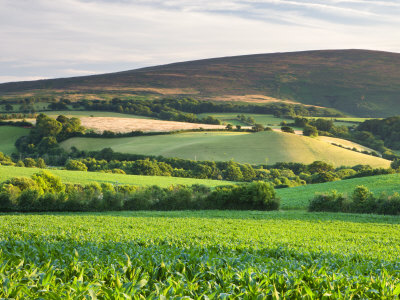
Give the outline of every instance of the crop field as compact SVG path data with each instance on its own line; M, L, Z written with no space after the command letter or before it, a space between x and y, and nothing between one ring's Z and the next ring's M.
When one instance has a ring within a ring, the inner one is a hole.
M95 182L102 183L106 183L124 185L133 185L142 186L157 185L161 187L167 187L173 185L187 185L200 184L212 187L223 185L229 185L230 181L223 181L204 179L183 178L162 176L145 176L135 175L115 174L95 172L72 171L51 169L49 171L55 175L59 176L64 183L78 183L83 185ZM24 176L29 177L33 174L38 172L42 169L34 168L29 168L6 166L0 166L0 182L16 177Z
M294 121L286 118L282 118L276 117L272 115L263 114L259 114L243 113L246 117L250 117L254 118L255 122L261 124L265 126L269 125L270 126L280 126L279 124L283 121L290 123ZM237 115L239 115L242 113L205 113L201 114L198 114L198 117L203 118L209 116L211 116L220 120L225 124L229 123L233 125L238 125L247 126L248 124L242 122L237 119Z
M16 149L14 145L16 140L20 137L28 134L29 130L24 128L11 126L0 126L0 152L2 152L5 154L11 154L11 153L16 151Z
M124 118L145 119L150 119L150 117L136 115L119 113L114 112L92 111L73 111L67 110L69 111L53 111L43 112L47 115L52 116L56 116L63 115L69 117L108 117L119 118L117 117Z
M177 157L187 159L222 161L232 160L243 163L260 164L281 162L285 161L311 163L316 160L322 160L332 163L337 166L343 165L350 166L360 164L368 164L375 167L386 167L390 166L390 161L341 148L319 140L288 133L272 132L249 133L243 132L188 132L176 134L157 136L143 136L139 137L106 139L102 138L72 138L60 143L64 149L69 149L74 146L81 150L100 150L109 146L117 152L152 155L161 155L167 157Z
M353 299L394 299L400 292L400 267L398 259L400 252L400 218L387 216L293 212L217 211L179 212L144 212L23 214L0 214L0 285L0 297L20 299L35 298L44 299L166 299L186 297L193 299Z
M290 188L278 189L276 190L277 194L281 199L281 209L307 209L310 200L314 197L315 193L328 192L332 190L336 190L339 192L351 195L355 187L359 185L363 185L369 188L375 195L379 195L384 192L390 195L396 192L400 193L400 174L392 174L388 175L383 175L358 178L337 181L318 184L313 184Z

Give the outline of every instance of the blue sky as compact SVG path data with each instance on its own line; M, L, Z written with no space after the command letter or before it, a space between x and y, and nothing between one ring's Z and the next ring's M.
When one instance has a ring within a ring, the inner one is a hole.
M400 0L238 0L234 1L182 0L0 0L0 82L76 76L126 70L147 66L204 58L248 54L320 49L370 49L400 52Z

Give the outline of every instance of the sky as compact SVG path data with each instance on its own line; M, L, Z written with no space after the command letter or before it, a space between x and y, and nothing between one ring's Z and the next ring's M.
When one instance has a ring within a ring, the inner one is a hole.
M327 49L367 49L400 52L400 0L201 0L0 0L0 82L16 81L78 76L121 71L162 64L206 58L248 54Z

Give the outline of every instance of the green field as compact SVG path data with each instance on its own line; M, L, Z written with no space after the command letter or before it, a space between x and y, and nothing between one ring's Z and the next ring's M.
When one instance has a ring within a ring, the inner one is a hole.
M281 209L307 209L309 202L313 197L315 193L328 192L334 189L342 193L351 194L356 186L363 185L367 187L378 196L381 192L385 192L390 195L396 192L400 193L400 174L392 174L388 175L382 175L359 178L316 184L276 190L278 195L281 199Z
M133 175L115 174L95 172L72 171L64 170L59 170L51 169L50 172L60 177L64 183L72 183L87 184L95 182L102 183L107 183L125 185L135 185L140 186L157 185L162 187L166 187L179 184L186 185L200 184L212 187L230 184L230 181L223 181L203 179L184 178L161 176L145 176ZM33 174L38 172L42 169L34 168L27 168L7 166L0 166L0 183L11 178L22 176L29 177Z
M290 212L222 211L179 212L142 212L39 214L0 214L0 285L0 298L34 299L184 299L238 299L393 299L400 293L400 286L398 258L400 254L400 221L398 217L366 215Z
M242 132L188 132L178 134L155 136L145 136L129 138L115 138L111 139L97 138L72 138L60 144L65 149L69 149L74 146L81 150L99 150L109 147L118 152L151 155L161 155L167 157L177 157L186 159L199 160L227 161L232 159L238 162L256 164L272 164L278 162L294 162L311 163L316 160L322 160L332 163L337 166L343 165L350 166L360 164L369 164L375 167L389 167L390 161L348 150L314 139L293 134L273 132L248 133Z
M29 131L29 129L19 127L9 126L0 126L0 152L2 152L5 154L11 154L11 153L16 151L16 149L14 145L17 139L22 136L27 135Z
M243 113L247 117L252 117L256 123L261 124L265 126L275 127L280 126L279 124L284 121L292 124L293 120L285 118L281 118L273 116L274 115L259 114ZM244 123L237 119L237 115L241 115L242 113L204 113L202 114L198 114L198 118L203 118L209 116L211 116L220 120L225 124L239 125L244 126L249 126L248 124Z

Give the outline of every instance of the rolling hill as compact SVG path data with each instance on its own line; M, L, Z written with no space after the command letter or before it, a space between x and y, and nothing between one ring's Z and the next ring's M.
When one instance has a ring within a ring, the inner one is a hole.
M60 143L64 149L70 149L73 145L80 150L99 150L109 147L118 152L151 155L161 155L167 157L177 157L186 159L199 160L227 161L232 159L237 162L255 164L272 164L278 162L294 162L311 163L317 160L327 161L337 166L351 166L359 164L369 164L374 167L389 167L391 161L341 148L320 140L288 133L272 132L249 133L244 132L188 132L168 135L144 136L128 138L115 138L111 139L99 138L72 138Z
M203 99L227 101L249 101L256 102L287 101L334 108L353 115L380 117L400 114L400 54L395 53L361 50L325 50L298 52L250 55L199 60L152 67L122 72L91 76L0 84L0 95L7 97L21 95L48 94L74 98L75 97L100 98L106 94L110 97L132 95L174 96L183 95Z

